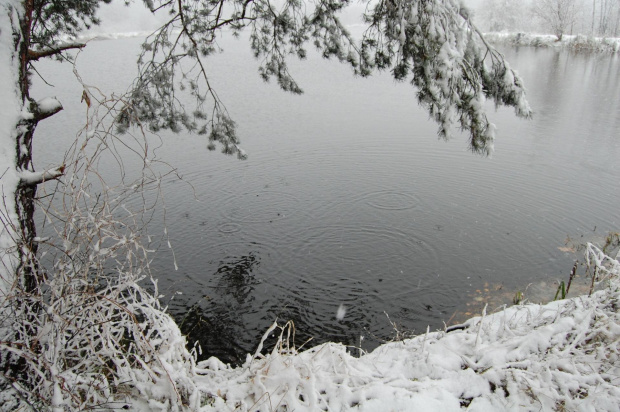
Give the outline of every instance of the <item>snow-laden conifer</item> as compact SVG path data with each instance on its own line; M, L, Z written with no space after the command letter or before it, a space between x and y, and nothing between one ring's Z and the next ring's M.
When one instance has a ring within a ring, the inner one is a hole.
M410 81L417 91L417 99L439 125L438 135L448 139L455 123L469 134L471 150L487 154L492 148L496 128L487 119L485 100L490 99L494 104L512 106L519 117L530 117L531 111L526 100L522 81L501 55L488 44L471 21L469 11L457 0L409 0L369 2L363 20L367 28L361 38L354 38L341 22L339 16L350 3L346 0L303 1L291 0L276 2L267 0L199 1L182 0L177 2L155 1L149 3L153 11L164 9L171 15L170 19L144 43L139 62L140 74L131 90L124 110L117 120L121 131L133 124L144 124L154 131L165 129L179 131L182 127L208 136L211 150L220 142L224 153L239 154L235 125L210 79L206 64L209 55L220 50L217 41L225 28L238 35L245 30L250 31L250 46L260 63L259 74L266 82L273 78L283 90L293 93L302 93L302 87L290 72L288 62L290 58L305 59L308 55L308 47L315 47L323 57L337 59L351 66L356 75L369 76L375 71L390 70L397 81ZM191 109L180 105L179 93L190 93L195 105Z

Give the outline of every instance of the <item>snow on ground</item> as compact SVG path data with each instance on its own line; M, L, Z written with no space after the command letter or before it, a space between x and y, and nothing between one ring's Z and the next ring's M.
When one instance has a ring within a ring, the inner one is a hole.
M620 328L618 310L620 265L617 260L604 259L598 250L590 245L590 251L608 271L605 288L589 297L585 296L539 305L530 304L511 307L497 313L470 319L460 330L427 333L408 340L384 344L372 352L359 357L352 356L342 344L328 343L299 353L286 345L286 327L280 348L265 356L249 357L244 366L233 369L212 358L198 365L197 385L208 395L202 399L202 411L341 411L345 410L366 411L469 410L473 411L524 410L616 411L620 409L620 373L619 352Z
M518 33L484 33L485 39L492 43L499 44L503 44L538 47L548 47L567 48L575 50L585 50L601 52L616 53L620 52L620 38L596 38L579 35L564 35L561 41L558 41L556 36L548 34Z

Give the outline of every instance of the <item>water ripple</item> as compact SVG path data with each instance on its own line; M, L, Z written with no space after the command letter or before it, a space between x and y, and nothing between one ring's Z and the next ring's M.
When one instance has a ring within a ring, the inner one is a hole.
M393 210L395 211L412 209L418 207L420 203L418 197L412 194L394 190L384 190L367 193L358 199L358 201L363 201L368 205L376 209L385 210Z
M233 222L248 223L268 223L284 219L290 216L298 211L300 202L299 198L294 195L284 192L263 190L261 191L248 192L231 195L222 202L221 207L224 217Z
M225 223L218 225L218 231L219 231L226 234L235 233L240 231L242 227L240 224L231 222L227 222L229 223Z

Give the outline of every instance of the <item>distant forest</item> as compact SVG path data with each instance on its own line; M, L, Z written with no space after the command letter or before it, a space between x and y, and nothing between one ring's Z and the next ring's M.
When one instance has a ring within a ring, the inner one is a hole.
M514 32L531 32L555 34L559 36L566 34L578 34L602 37L620 37L620 0L480 0L476 1L470 0L470 4L475 12L475 21L483 30L497 32L505 31Z

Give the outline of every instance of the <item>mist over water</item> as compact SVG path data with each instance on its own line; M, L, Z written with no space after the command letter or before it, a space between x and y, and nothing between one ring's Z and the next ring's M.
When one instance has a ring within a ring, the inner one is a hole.
M298 345L312 336L312 345L331 339L358 346L371 349L394 332L384 312L405 330L422 331L439 328L471 300L474 292L489 283L514 292L532 282L566 279L576 256L559 249L568 237L587 240L600 239L609 230L618 230L620 131L620 63L617 57L521 48L502 50L524 78L535 117L529 121L516 119L511 110L489 107L491 120L498 125L498 136L493 157L485 158L468 152L465 136L456 132L452 142L437 140L436 126L415 102L415 91L408 83L397 84L386 74L367 79L354 78L346 67L316 58L290 66L306 94L290 96L261 81L247 43L224 37L221 42L225 52L208 59L211 80L237 124L249 159L243 162L206 149L206 142L200 136L163 134L159 155L175 166L189 185L171 178L165 181L166 221L180 270L175 271L171 253L164 247L155 255L152 266L170 311L194 339L199 339L205 356L214 354L226 361L239 362L254 349L261 335L275 319L295 321ZM38 169L57 162L84 120L84 107L78 102L81 92L68 67L44 61L39 69L56 88L37 82L36 96L57 95L66 109L40 126L35 151ZM134 62L141 39L91 42L78 59L78 69L87 82L109 90L124 90L135 74ZM148 231L162 234L161 221L154 219Z

